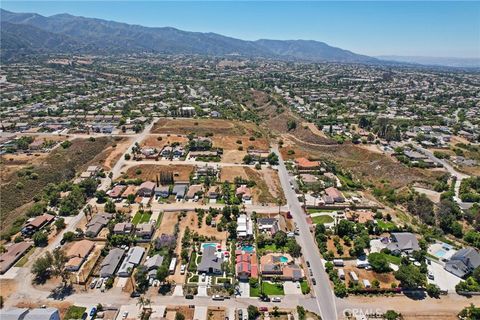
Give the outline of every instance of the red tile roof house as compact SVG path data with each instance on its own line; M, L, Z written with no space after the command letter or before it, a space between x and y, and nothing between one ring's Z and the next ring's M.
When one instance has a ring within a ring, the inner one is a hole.
M297 169L300 171L309 171L320 170L320 162L318 161L311 161L306 158L302 157L303 158L299 158L295 159L295 161L297 165Z
M327 196L331 198L336 202L345 202L345 199L342 193L337 189L333 187L330 187L324 190Z
M33 244L31 242L27 242L23 241L23 242L16 243L6 248L6 252L0 255L0 274L4 274L7 271L31 248Z
M87 240L81 240L74 243L69 249L66 254L66 256L69 260L66 262L65 267L68 271L78 271L89 255L94 248L95 244L93 241Z
M251 277L256 279L258 276L258 265L257 256L253 253L245 253L240 250L236 250L236 275L238 279L243 280L247 280Z
M126 187L125 185L116 185L108 193L110 197L115 199L116 198L120 198L122 194Z
M27 235L31 235L45 226L49 224L54 220L55 216L48 214L44 214L40 216L39 216L28 222L25 225L21 230L22 234Z

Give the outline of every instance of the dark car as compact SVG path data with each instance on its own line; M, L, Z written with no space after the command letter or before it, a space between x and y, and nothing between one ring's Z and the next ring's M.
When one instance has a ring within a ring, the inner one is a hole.
M97 310L96 307L93 307L90 312L90 317L92 317L96 314Z
M269 302L272 300L267 296L263 296L259 298L261 299L260 300L264 302Z
M316 285L316 281L315 278L311 278L312 284L315 285Z
M139 292L133 291L135 292L132 292L130 296L131 298L140 297L141 294Z
M62 238L60 242L61 245L64 245L66 243L66 239L64 238Z
M310 267L310 262L308 261L306 261L307 267Z
M189 294L184 297L187 299L194 299L194 295Z

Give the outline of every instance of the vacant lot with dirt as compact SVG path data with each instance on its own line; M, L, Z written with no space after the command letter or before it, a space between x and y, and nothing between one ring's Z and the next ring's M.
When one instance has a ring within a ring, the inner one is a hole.
M27 208L26 205L33 200L36 195L40 194L45 186L49 183L57 183L69 180L75 177L75 175L85 169L89 165L102 165L105 159L103 151L114 143L114 139L103 137L92 141L88 139L76 139L72 141L72 145L68 149L58 148L51 152L41 163L33 165L30 170L35 173L37 178L33 179L26 176L12 175L9 182L1 185L0 194L1 192L0 203L1 229L2 231L9 226L16 218L21 217ZM19 208L22 210L15 210Z
M180 143L180 145L186 145L188 142L188 138L184 136L178 135L171 135L167 134L169 135L150 135L145 138L141 143L141 146L144 147L156 148L159 150L163 148L165 146L169 145L173 143Z
M247 153L247 149L259 149L266 150L270 149L270 145L268 140L264 138L256 138L252 136L238 135L228 136L230 135L217 135L212 138L213 142L213 147L222 148L223 152L222 161L232 163L241 163L244 157Z
M174 181L181 180L189 180L190 174L194 171L194 166L190 165L178 165L174 164L170 165L140 164L128 168L124 176L127 176L127 178L132 179L139 178L143 180L156 181L156 177L159 177L161 172L172 172L174 176Z
M107 170L110 170L125 152L132 143L132 138L123 138L115 137L115 143L105 149L100 157L100 158L104 157L105 158L103 162L102 167Z
M187 134L194 133L202 137L208 133L228 135L252 135L254 132L259 131L258 127L253 123L234 121L219 119L161 119L153 126L151 133Z

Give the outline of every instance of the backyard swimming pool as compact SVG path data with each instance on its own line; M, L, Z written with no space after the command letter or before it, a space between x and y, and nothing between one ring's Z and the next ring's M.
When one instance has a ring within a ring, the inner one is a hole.
M288 258L284 256L280 256L279 259L279 261L283 263L287 263L289 259Z
M245 245L241 247L241 250L249 253L254 252L255 250L254 246L250 245Z
M217 247L217 243L203 243L202 245L202 249L204 249L208 247L215 247L215 248Z

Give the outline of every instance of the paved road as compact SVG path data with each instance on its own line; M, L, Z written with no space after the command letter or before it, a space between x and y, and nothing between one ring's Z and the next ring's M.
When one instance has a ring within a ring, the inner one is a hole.
M290 185L290 178L280 153L275 146L274 151L279 157L279 161L278 172L282 187L294 221L299 229L300 233L297 237L297 241L302 248L304 258L310 262L314 277L318 283L313 288L316 298L316 300L322 319L329 320L337 319L337 313L334 296L330 286L329 280L322 263L320 254L305 218L305 215L296 194Z
M442 159L440 159L434 156L434 154L430 151L422 147L417 144L413 144L413 145L418 152L422 153L428 157L431 160L443 166L451 175L456 177L457 178L455 186L455 193L454 200L460 205L463 203L459 197L459 192L461 181L466 178L469 178L470 176L457 171L446 161Z

